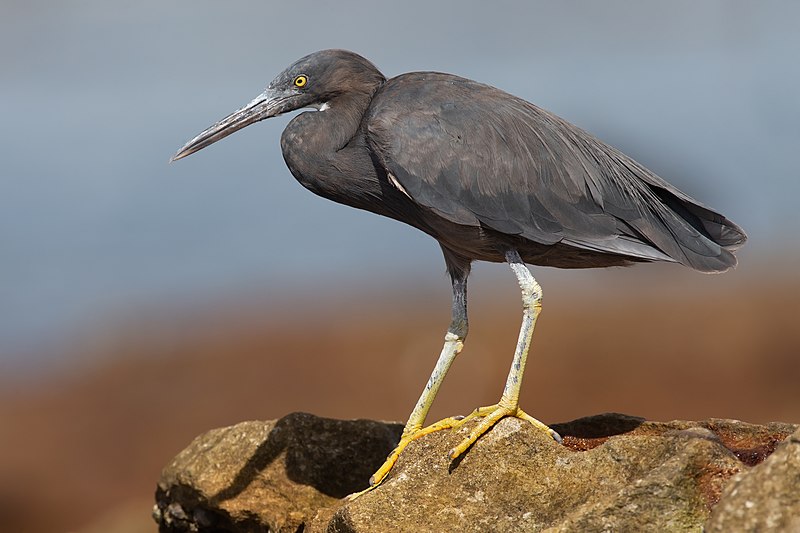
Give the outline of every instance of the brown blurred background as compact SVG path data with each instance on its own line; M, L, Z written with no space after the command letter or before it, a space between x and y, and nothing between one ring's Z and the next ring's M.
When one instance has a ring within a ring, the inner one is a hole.
M672 0L668 3L607 1L489 3L476 0L373 2L354 0L323 7L311 0L289 2L185 0L135 2L7 0L0 5L0 387L0 530L18 533L155 531L149 515L159 469L200 432L248 419L272 419L297 410L330 417L405 420L435 363L449 319L450 291L439 249L430 238L401 224L327 202L301 189L285 168L277 140L289 117L267 120L174 165L166 161L186 140L251 99L287 64L314 50L339 46L364 54L389 76L413 70L442 70L490 83L557 113L614 145L683 190L738 222L750 234L736 271L713 277L667 265L573 272L534 268L544 290L544 304L523 386L522 407L547 423L615 410L656 420L728 417L754 422L800 421L800 302L800 175L796 161L800 137L799 3ZM445 417L498 401L518 334L521 306L514 277L504 265L477 265L470 280L470 335L433 408L431 418Z

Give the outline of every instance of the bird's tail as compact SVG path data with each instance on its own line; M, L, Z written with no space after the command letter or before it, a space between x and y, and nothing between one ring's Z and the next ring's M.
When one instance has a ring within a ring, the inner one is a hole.
M736 224L719 213L703 205L690 197L677 191L665 189L651 184L650 189L658 198L665 209L657 211L657 215L664 227L668 230L669 244L658 243L675 260L697 270L705 272L722 272L736 266L737 260L733 252L744 244L747 239L745 232Z

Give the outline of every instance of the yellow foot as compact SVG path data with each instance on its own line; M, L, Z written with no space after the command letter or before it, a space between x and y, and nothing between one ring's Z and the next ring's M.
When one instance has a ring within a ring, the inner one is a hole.
M454 448L449 453L451 459L455 459L461 455L474 444L476 440L493 427L500 419L510 416L515 417L530 422L538 429L546 433L558 443L562 442L561 436L556 432L541 422L527 414L522 409L503 406L502 403L490 406L478 408L466 417L456 422L452 427L459 427L468 421L478 417L484 419L471 431L469 435Z
M372 490L383 482L397 461L400 455L407 445L413 441L428 434L441 430L453 428L457 426L463 418L459 416L446 418L423 428L413 429L409 431L405 431L396 447L388 456L386 460L380 468L374 473L369 482L370 486L364 490L350 495L346 498L351 501Z

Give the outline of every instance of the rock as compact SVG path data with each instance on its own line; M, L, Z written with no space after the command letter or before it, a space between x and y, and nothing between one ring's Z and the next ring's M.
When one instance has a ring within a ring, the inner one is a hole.
M564 436L563 446L519 419L503 419L456 462L448 460L447 453L470 428L433 433L410 444L385 483L351 502L339 499L366 486L367 480L399 437L402 425L365 421L343 422L294 413L276 422L247 422L201 435L165 469L159 482L154 514L162 532L191 531L303 531L308 532L443 531L700 531L714 509L713 520L735 520L731 513L751 502L769 498L763 491L759 500L745 499L741 506L726 489L728 482L755 485L746 498L768 482L749 479L772 462L772 458L758 466L797 426L789 424L754 425L728 420L659 423L617 414L595 416L552 426ZM788 486L794 486L794 506L799 488L796 458L782 470L775 467L763 474L771 480L778 470ZM719 531L738 531L732 522L720 522ZM796 444L782 444L775 455L788 448L798 454Z
M222 532L298 532L319 510L333 506L344 496L367 487L369 477L380 465L399 439L403 425L362 420L344 421L325 419L302 413L294 413L276 421L263 422L253 421L210 431L198 437L163 470L156 492L156 505L153 513L161 532L207 531Z
M800 532L800 429L780 444L765 461L746 472L738 474L727 485L718 504L713 511L707 526L708 532L727 532L731 531L752 532L777 531L786 532Z

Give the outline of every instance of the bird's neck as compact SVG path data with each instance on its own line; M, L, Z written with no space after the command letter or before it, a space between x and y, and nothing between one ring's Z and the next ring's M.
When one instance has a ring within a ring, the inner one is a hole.
M281 138L282 152L287 165L294 176L302 185L314 193L337 202L369 210L369 197L380 190L375 170L360 131L361 122L372 98L371 94L358 93L342 95L331 100L319 111L305 112L294 118L285 129Z

